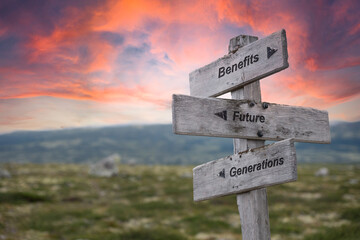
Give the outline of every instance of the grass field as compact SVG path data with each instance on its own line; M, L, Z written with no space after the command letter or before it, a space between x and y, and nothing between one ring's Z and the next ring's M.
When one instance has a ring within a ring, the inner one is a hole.
M192 202L192 168L180 166L138 166L120 165L120 175L112 178L101 178L88 175L88 167L84 165L56 164L8 164L3 166L11 172L14 177L0 179L0 239L39 240L49 239L68 240L84 240L147 239L151 240L170 239L241 239L241 231L235 196L222 197L213 200L196 203ZM327 165L330 171L329 176L315 178L315 171L325 165L299 165L298 170L298 181L268 188L268 198L272 239L298 239L313 240L334 239L351 240L360 239L360 167L348 165Z

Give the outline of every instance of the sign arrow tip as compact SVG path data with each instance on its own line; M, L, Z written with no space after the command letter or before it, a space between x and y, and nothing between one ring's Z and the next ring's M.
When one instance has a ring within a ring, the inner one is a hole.
M226 122L227 120L227 111L226 110L224 111L215 113L215 115L225 120Z
M224 178L225 178L225 169L223 169L223 170L219 172L217 176Z
M279 49L275 49L273 48L267 47L267 57L268 59Z

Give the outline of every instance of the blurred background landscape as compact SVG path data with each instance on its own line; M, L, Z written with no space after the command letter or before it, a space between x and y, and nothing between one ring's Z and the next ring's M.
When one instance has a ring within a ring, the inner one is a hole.
M42 240L63 239L85 240L146 239L152 240L171 239L230 240L241 239L240 219L234 195L196 203L192 199L192 169L195 165L232 154L232 139L173 135L171 125L145 125L143 126L118 126L99 128L83 128L52 131L24 131L0 135L0 239ZM336 239L356 240L360 235L360 122L351 123L339 122L331 126L332 144L316 144L296 143L298 163L298 181L267 188L272 239L303 239L307 240ZM110 175L100 171L102 175L96 174L96 168L100 168L104 160L110 169Z
M119 155L123 164L137 164L196 165L233 154L232 139L175 135L172 131L172 125L164 125L120 126L97 128L80 128L52 131L26 131L0 135L0 162L6 162L47 163L51 162L58 163L90 163L115 154ZM338 122L331 125L331 144L320 144L296 143L297 158L298 162L303 163L360 163L360 122Z
M171 94L189 94L189 73L212 62L228 53L229 39L242 34L263 38L282 29L286 30L289 68L261 80L262 101L288 105L314 108L328 111L332 138L331 144L296 143L298 166L298 181L267 188L272 240L360 240L360 47L359 0L271 1L239 0L76 0L47 1L0 0L0 240L166 240L170 239L209 240L230 240L241 239L241 226L235 196L220 197L209 201L194 203L192 199L192 168L197 165L229 155L233 153L232 139L173 135L171 123Z
M110 178L88 175L88 169L85 165L57 164L12 164L7 168L13 177L1 179L0 184L0 239L23 240L57 240L61 239L76 240L115 240L124 239L143 240L193 239L212 240L219 239L236 240L241 239L240 219L234 195L196 203L192 199L192 168L183 166L159 166L119 165L119 174ZM357 240L360 233L360 185L359 180L360 170L359 166L347 165L300 164L298 168L298 181L267 188L271 233L272 239L336 240L340 239ZM319 168L328 168L328 174L320 176L315 175Z

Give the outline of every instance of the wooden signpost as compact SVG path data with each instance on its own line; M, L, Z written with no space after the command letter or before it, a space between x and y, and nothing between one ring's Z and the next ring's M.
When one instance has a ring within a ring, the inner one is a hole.
M330 143L329 121L327 112L311 108L297 107L290 106L271 103L258 103L248 100L235 100L212 98L200 98L183 95L173 95L173 129L176 134L207 136L219 137L240 138L263 140L281 140L289 138L293 138L297 141L303 142L324 143Z
M175 133L179 134L234 138L234 154L193 168L194 200L199 201L231 194L236 194L242 229L242 239L247 240L259 239L266 240L270 239L270 228L266 190L267 186L289 182L297 179L296 157L294 145L294 141L321 143L330 143L329 121L327 112L309 108L297 107L261 102L260 79L284 69L288 67L287 43L285 30L281 30L263 39L258 40L253 36L239 36L230 40L229 54L208 65L190 73L190 96L180 95L173 95L173 129ZM211 98L225 93L231 91L233 100ZM283 140L270 145L264 146L264 140Z
M265 38L259 40L249 45L243 47L232 54L227 55L219 59L218 60L190 73L190 95L202 97L211 97L218 96L235 89L265 77L289 67L288 61L287 44L285 30L281 30ZM258 38L252 37L253 40Z
M271 144L242 152L197 166L193 171L194 193L194 201L199 201L221 196L248 191L259 188L293 181L297 180L296 161L294 142L291 138Z

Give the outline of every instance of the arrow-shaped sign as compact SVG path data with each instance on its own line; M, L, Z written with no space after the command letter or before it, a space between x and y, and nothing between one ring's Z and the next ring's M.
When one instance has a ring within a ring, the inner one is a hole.
M247 100L236 100L213 98L200 98L183 95L173 95L173 129L176 134L207 136L219 137L240 138L263 140L280 140L289 138L293 138L297 141L303 142L326 143L330 143L330 132L329 121L327 112L311 108L297 107L271 103L258 103Z
M203 164L193 169L194 201L204 200L220 196L248 191L255 189L283 183L297 180L296 157L294 143L292 139L288 139L262 147L253 149Z
M282 70L289 66L288 59L286 35L285 30L282 30L265 37L241 48L234 53L227 55L220 59L190 73L190 96L207 97L215 97L260 79Z

